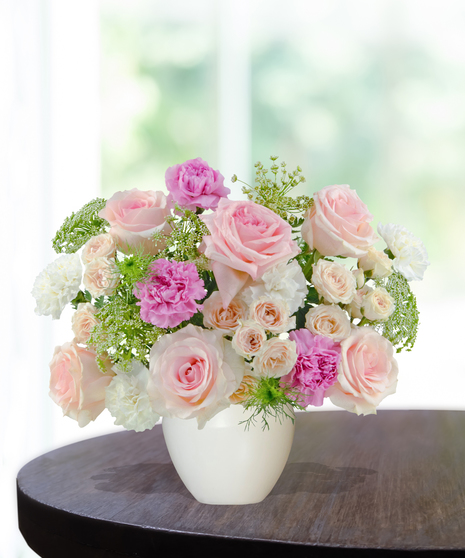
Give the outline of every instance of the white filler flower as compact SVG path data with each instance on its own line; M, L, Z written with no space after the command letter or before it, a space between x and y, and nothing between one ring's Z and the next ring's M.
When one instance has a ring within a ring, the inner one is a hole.
M287 302L289 307L290 315L294 314L298 309L304 305L304 300L307 293L307 282L300 266L297 261L294 260L288 264L281 263L265 272L259 281L256 282L244 290L242 296L245 302L250 305L261 297L266 296Z
M105 404L112 416L116 419L114 424L123 426L126 430L133 430L139 432L153 428L160 418L158 414L153 411L146 389L149 375L149 370L138 361L134 360L132 369L129 373L123 372L116 366L112 367L116 373L106 391Z
M82 277L82 265L78 254L61 255L53 262L48 265L37 277L33 286L32 295L36 299L37 305L34 312L39 315L51 315L53 319L59 319L62 312L67 303L76 297L80 288Z
M403 275L408 281L417 280L422 280L425 270L429 264L427 252L424 243L402 226L388 223L390 224L383 225L379 222L378 227L378 232L385 241L389 249L394 256L393 265L394 269Z

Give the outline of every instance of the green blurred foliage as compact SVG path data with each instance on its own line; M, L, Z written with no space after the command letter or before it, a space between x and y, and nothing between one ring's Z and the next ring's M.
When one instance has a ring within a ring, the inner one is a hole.
M109 197L114 191L130 189L153 190L164 189L164 173L169 166L199 156L208 160L216 151L216 137L215 88L211 86L215 81L215 56L211 28L207 19L193 22L160 17L159 2L135 2L128 14L128 5L122 10L120 3L102 2L101 14L102 68L102 194Z
M323 3L288 0L285 5L277 0L250 0L250 42L252 89L252 160L267 161L269 154L277 154L291 166L300 165L307 180L296 192L310 194L328 184L345 183L356 189L373 214L376 222L402 224L425 242L432 262L452 261L461 250L462 215L465 208L465 34L465 5L455 0L438 8L434 2L364 1L329 0ZM163 189L165 168L198 155L207 160L216 159L216 61L219 4L207 0L191 3L185 0L173 0L169 5L155 0L137 0L132 3L108 1L102 3L102 60L103 130L102 167L104 196L121 189Z

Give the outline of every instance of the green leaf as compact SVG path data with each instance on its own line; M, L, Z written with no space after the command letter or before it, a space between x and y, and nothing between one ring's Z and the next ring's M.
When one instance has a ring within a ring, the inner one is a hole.
M296 320L296 329L301 329L305 327L306 315L310 308L312 308L307 304L303 307L298 309L297 313L295 314Z
M308 287L308 293L306 297L306 302L310 304L318 304L319 302L319 295L317 291L314 287Z
M75 309L76 310L78 306L79 303L83 303L87 302L87 300L85 294L80 290L74 299L70 302L74 310Z

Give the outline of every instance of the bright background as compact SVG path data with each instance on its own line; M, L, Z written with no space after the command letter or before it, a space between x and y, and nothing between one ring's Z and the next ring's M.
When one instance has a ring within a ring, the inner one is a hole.
M384 401L380 408L443 408L465 410L465 372L460 350L463 334L465 260L462 247L465 188L465 6L461 0L325 0L169 0L0 0L0 183L2 187L2 281L3 305L0 404L0 558L18 558L35 556L17 533L14 479L19 468L35 456L72 441L116 430L106 413L82 431L48 399L48 365L55 346L71 339L70 312L65 312L59 323L34 315L34 301L29 294L36 275L55 257L49 241L66 216L100 193L106 197L121 189L164 189L164 172L167 167L199 155L228 178L234 173L247 181L252 177L253 163L275 153L291 167L300 165L306 178L305 189L310 194L328 184L348 183L368 205L377 222L402 224L425 241L431 262L424 283L412 283L421 311L420 333L414 352L399 355L400 373L397 393Z

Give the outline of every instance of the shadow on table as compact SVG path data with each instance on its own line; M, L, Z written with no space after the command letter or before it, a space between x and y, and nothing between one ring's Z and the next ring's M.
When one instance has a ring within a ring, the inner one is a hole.
M341 467L333 468L322 464L309 462L304 462L300 463L288 463L285 468L280 478L269 496L283 494L294 494L299 492L316 493L322 494L347 492L357 485L364 483L368 476L377 474L377 471L370 469L355 467Z
M376 474L376 470L353 467L342 467L332 468L322 464L308 462L287 464L279 480L270 495L291 494L302 492L324 494L346 492L365 481L368 476ZM98 490L115 493L124 492L129 492L141 494L149 494L176 493L193 500L192 495L188 492L171 463L141 463L132 465L110 468L105 469L101 474L90 477L95 481L100 481L94 486Z

